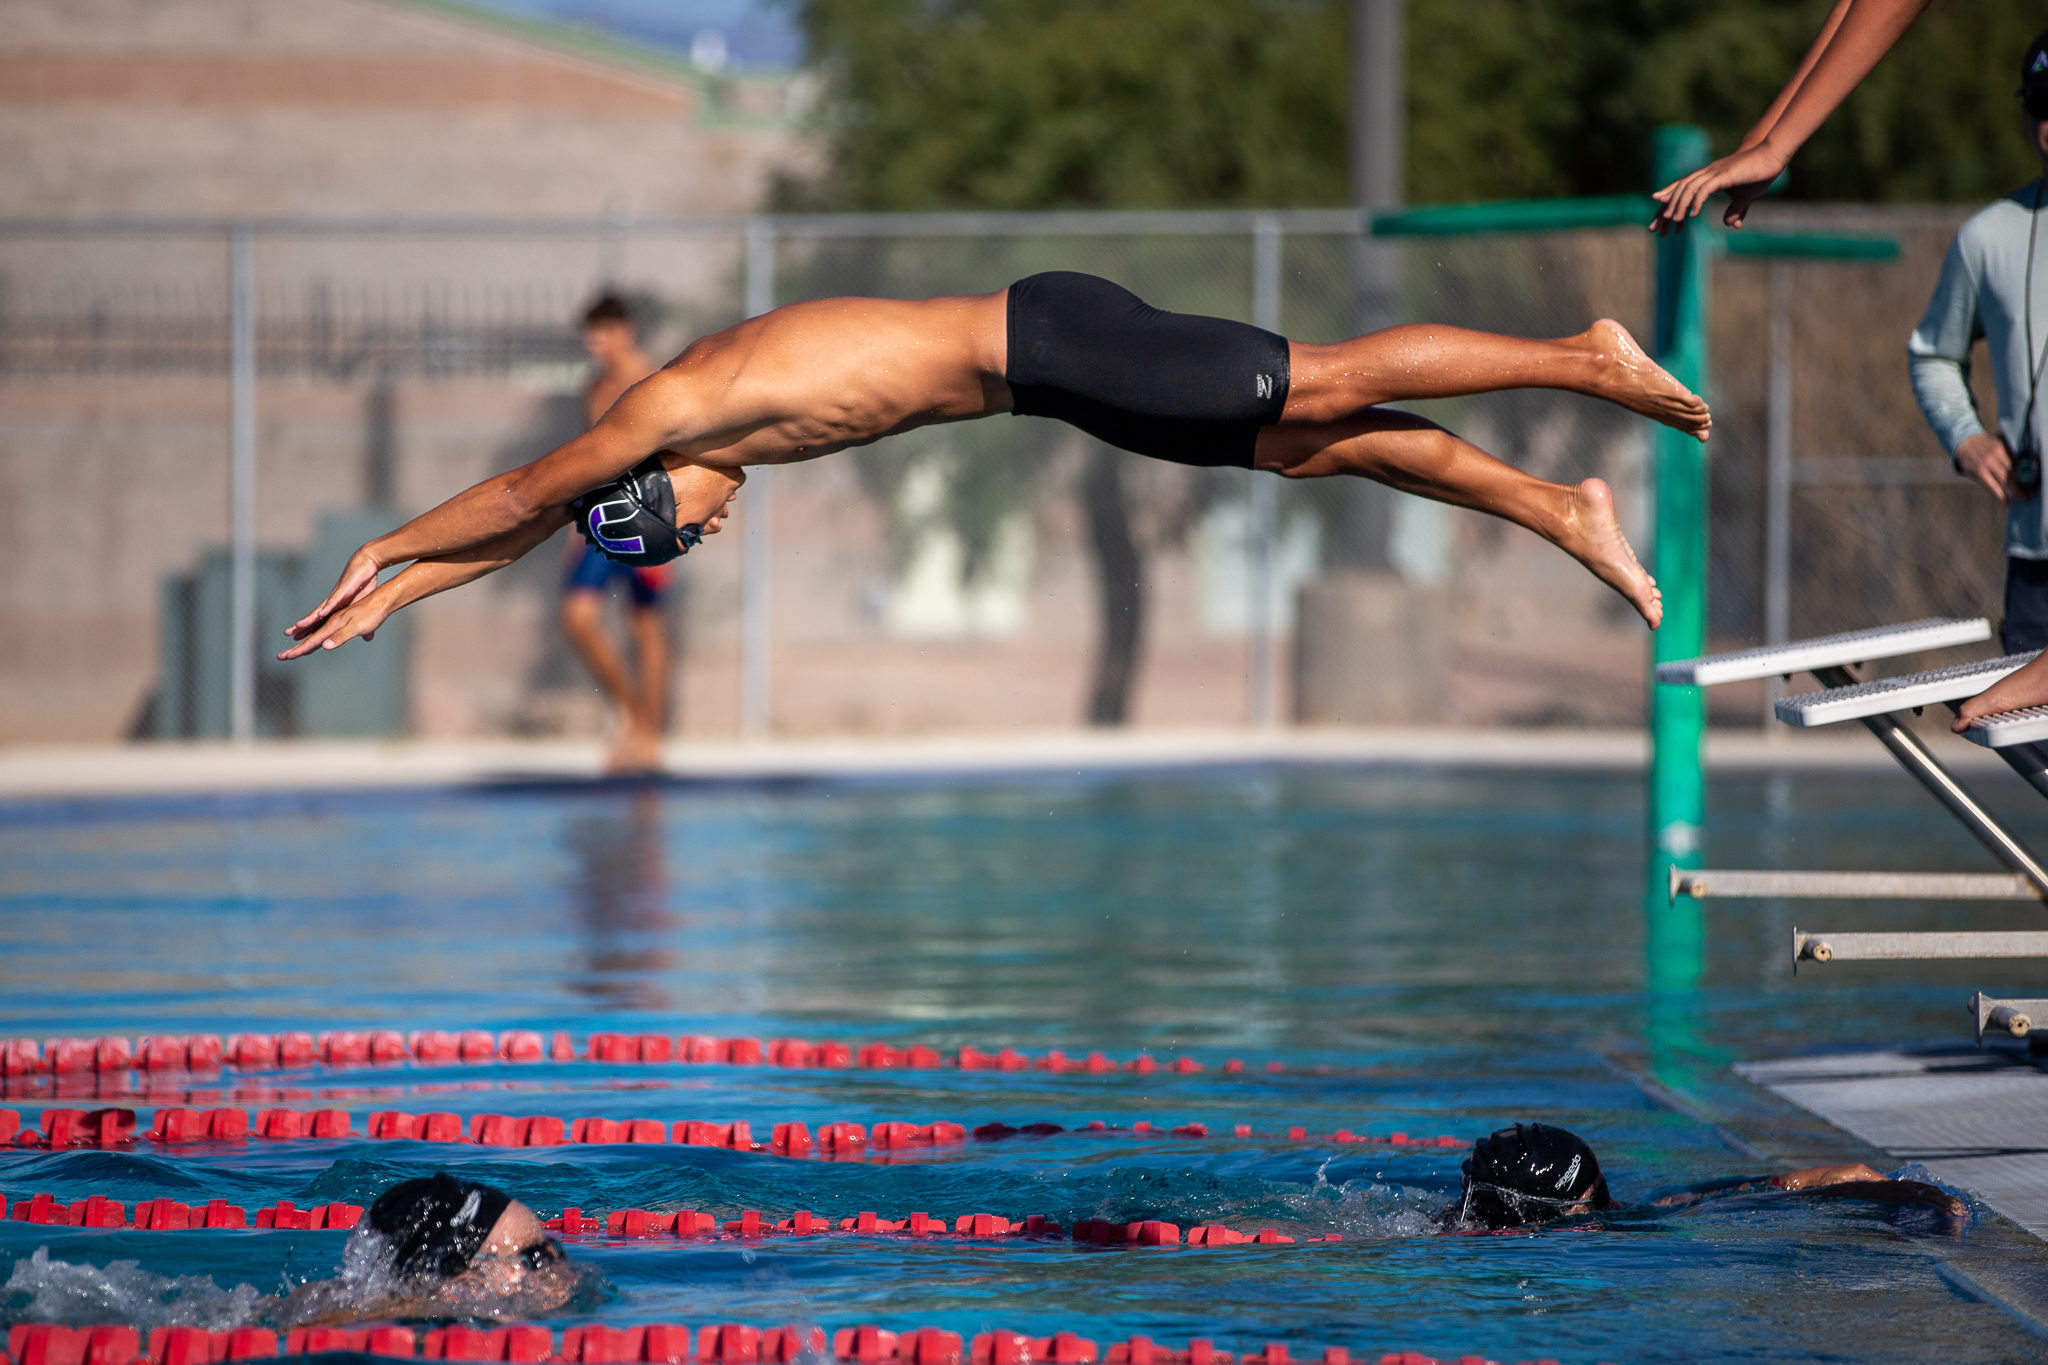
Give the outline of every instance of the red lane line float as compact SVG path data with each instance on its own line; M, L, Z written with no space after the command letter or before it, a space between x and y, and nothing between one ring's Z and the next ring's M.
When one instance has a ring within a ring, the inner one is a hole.
M1102 1073L1202 1073L1209 1067L1187 1055L1164 1064L1144 1052L1120 1062L1097 1050L1075 1059L1056 1049L1034 1057L1006 1047L992 1054L964 1046L950 1056L920 1043L907 1047L789 1039L721 1038L594 1032L579 1050L568 1032L556 1032L546 1039L537 1031L422 1030L407 1034L386 1030L319 1032L254 1033L146 1036L134 1047L128 1038L0 1040L0 1077L130 1070L206 1072L228 1067L248 1071L389 1065L411 1061L422 1065L561 1062L767 1066L801 1069L937 1069ZM1219 1069L1226 1074L1242 1074L1244 1061L1230 1058ZM1274 1060L1264 1070L1276 1073L1286 1068Z
M1100 1348L1096 1341L1065 1330L1044 1338L1009 1332L982 1333L964 1341L959 1334L931 1327L898 1333L867 1324L826 1334L820 1327L757 1327L729 1322L692 1330L682 1324L645 1324L621 1329L598 1324L566 1328L559 1338L545 1325L515 1325L486 1330L460 1325L425 1330L396 1326L301 1328L285 1334L248 1327L219 1332L189 1327L151 1329L145 1338L135 1327L20 1324L11 1327L0 1365L212 1365L220 1362L340 1351L396 1358L599 1365L628 1362L659 1362L670 1365L777 1365L826 1354L849 1365L1355 1365L1347 1348L1326 1346L1316 1357L1293 1358L1286 1343L1272 1342L1239 1357L1214 1349L1211 1339L1195 1338L1179 1351L1140 1335ZM1378 1356L1379 1365L1440 1365L1436 1357L1406 1351ZM1499 1365L1483 1356L1455 1357L1456 1365ZM1558 1365L1548 1358L1520 1365Z
M871 1210L834 1222L802 1209L780 1221L770 1221L757 1210L743 1210L739 1219L722 1221L696 1209L665 1213L630 1208L591 1215L573 1205L543 1224L548 1230L566 1234L754 1240L765 1237L833 1235L933 1237L1046 1239L1069 1235L1059 1222L1039 1214L1016 1219L985 1213L965 1214L951 1220L915 1211L902 1220L881 1219ZM252 1224L247 1211L217 1198L196 1206L168 1199L138 1201L131 1223L124 1203L98 1195L64 1203L49 1193L39 1193L9 1206L0 1195L0 1217L37 1225L169 1231L249 1227L285 1230L349 1230L359 1223L363 1208L338 1202L299 1210L289 1200L256 1211ZM1181 1246L1181 1229L1175 1224L1153 1220L1124 1223L1084 1219L1072 1228L1071 1241L1094 1246ZM1292 1244L1298 1240L1270 1228L1247 1234L1218 1225L1190 1228L1185 1245ZM1308 1242L1340 1242L1341 1234L1299 1239Z
M514 1147L631 1143L705 1146L799 1158L852 1159L874 1152L895 1152L962 1145L970 1136L983 1142L1070 1132L1082 1135L1207 1139L1211 1129L1200 1122L1162 1128L1142 1119L1123 1129L1098 1120L1072 1130L1057 1124L985 1124L881 1122L868 1127L847 1121L821 1124L814 1133L804 1122L774 1123L767 1142L756 1141L749 1122L626 1120L499 1115L378 1111L367 1115L367 1138ZM168 1150L201 1141L339 1139L357 1137L349 1111L264 1109L253 1114L237 1108L195 1109L169 1106L156 1108L150 1127L138 1130L136 1110L114 1107L89 1111L54 1107L42 1109L36 1127L23 1129L18 1111L0 1108L0 1145L50 1150L72 1147L115 1147L146 1139ZM1286 1141L1430 1148L1463 1148L1470 1141L1449 1136L1362 1135L1346 1129L1312 1137L1300 1126L1288 1128ZM1250 1124L1236 1124L1232 1136L1247 1139L1275 1136L1254 1133Z

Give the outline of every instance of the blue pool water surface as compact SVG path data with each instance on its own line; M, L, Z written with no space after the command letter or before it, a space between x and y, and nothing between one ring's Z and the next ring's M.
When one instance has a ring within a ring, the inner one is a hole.
M833 1163L671 1146L502 1150L354 1140L0 1155L0 1194L369 1203L386 1184L447 1165L496 1182L534 1206L901 1217L911 1211L1215 1223L1343 1242L1167 1251L1037 1242L818 1238L743 1244L580 1238L571 1249L607 1286L553 1321L803 1322L1214 1340L1234 1352L1267 1342L1561 1361L2036 1359L2043 1345L1945 1271L1958 1252L2033 1258L2040 1245L1980 1207L1961 1232L1919 1212L1753 1198L1498 1236L1442 1235L1433 1220L1455 1197L1462 1150L1302 1144L1286 1131L1479 1135L1519 1119L1564 1124L1593 1142L1623 1202L1681 1183L1782 1167L1735 1142L1794 1160L1863 1159L1869 1152L1731 1076L1728 1061L1879 1043L1956 1040L1970 988L2040 993L2044 969L2022 964L1853 964L1791 976L1787 948L1795 914L1858 928L2028 927L2023 907L1710 905L1698 988L1654 997L1644 991L1640 778L1602 775L1256 770L1194 775L494 791L0 806L0 1037L379 1027L638 1031L1198 1057L1201 1074L809 1071L674 1065L407 1066L193 1079L123 1075L6 1083L27 1122L46 1104L237 1104L378 1109L748 1121L759 1138L778 1120L1108 1123L1111 1129ZM251 1310L238 1298L333 1273L342 1241L333 1233L85 1231L0 1223L0 1320L229 1322ZM1987 860L1902 778L1771 775L1714 784L1709 865L1977 869ZM1208 1139L1134 1136L1137 1121L1207 1124ZM2023 830L2039 819L2021 789L1985 784Z

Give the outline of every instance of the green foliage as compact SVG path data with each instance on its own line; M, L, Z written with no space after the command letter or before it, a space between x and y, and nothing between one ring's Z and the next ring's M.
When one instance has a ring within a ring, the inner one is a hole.
M793 0L827 83L821 109L832 152L829 175L797 196L821 206L896 209L1338 204L1347 200L1350 0ZM1416 203L1646 189L1649 131L1659 123L1694 122L1708 129L1717 152L1730 150L1773 96L1819 28L1829 0L1409 0L1408 200ZM1791 195L1815 200L1966 201L1991 199L2035 175L2012 95L2019 52L2048 18L2036 0L1951 0L1931 10L1795 161Z
M828 85L824 104L833 165L826 201L872 209L1091 207L1166 207L1190 204L1327 204L1345 198L1348 10L1341 0L800 0L801 19Z

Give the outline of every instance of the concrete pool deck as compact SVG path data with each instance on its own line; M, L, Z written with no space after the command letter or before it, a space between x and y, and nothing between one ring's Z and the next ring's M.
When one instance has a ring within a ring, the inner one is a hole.
M799 780L831 777L1165 770L1276 764L1294 766L1436 766L1489 770L1641 771L1648 758L1642 731L1441 728L1052 731L988 735L670 743L663 751L663 777L682 781ZM0 748L0 802L72 797L436 787L594 781L602 778L603 745L578 741L353 741L311 740ZM1709 734L1705 759L1712 772L1807 771L1896 771L1889 754L1861 733L1809 735L1778 731ZM1970 744L1937 740L1939 756L1960 774L2006 772L1997 756Z

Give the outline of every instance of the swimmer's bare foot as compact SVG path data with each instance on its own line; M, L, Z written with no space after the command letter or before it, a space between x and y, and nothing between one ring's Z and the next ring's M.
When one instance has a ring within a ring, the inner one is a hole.
M1580 335L1565 341L1590 353L1595 363L1589 392L1706 442L1713 421L1707 404L1651 359L1622 325L1610 319L1600 319Z
M605 771L608 776L643 776L657 773L661 770L659 734L630 723L623 728L608 756Z
M1659 626L1663 612L1661 594L1653 579L1641 566L1624 535L1615 510L1612 492L1602 478L1588 478L1571 489L1568 510L1549 538L1630 602L1653 630Z
M1955 733L1963 733L1971 722L1982 717L2032 706L2048 705L2048 653L2001 679L1986 690L1963 702L1951 727Z

